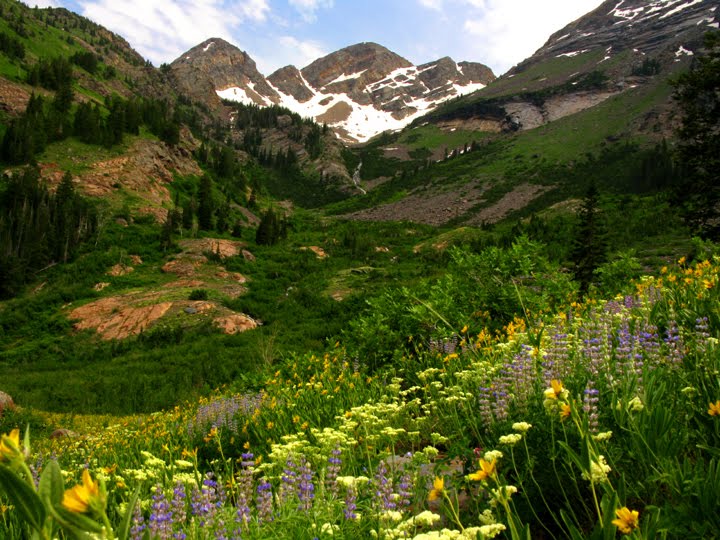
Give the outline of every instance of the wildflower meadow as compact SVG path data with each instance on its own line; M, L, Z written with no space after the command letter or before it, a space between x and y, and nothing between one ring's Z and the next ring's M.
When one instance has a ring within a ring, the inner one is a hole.
M111 539L315 539L332 538L425 539L544 538L711 538L720 530L720 342L719 258L689 264L683 259L656 275L639 278L627 294L607 299L592 297L555 306L525 304L523 314L500 332L474 326L477 318L394 362L374 369L336 342L323 351L290 357L267 368L264 383L253 389L222 388L208 398L148 416L109 420L74 437L37 438L23 425L2 434L0 454L0 537L8 539L102 538Z

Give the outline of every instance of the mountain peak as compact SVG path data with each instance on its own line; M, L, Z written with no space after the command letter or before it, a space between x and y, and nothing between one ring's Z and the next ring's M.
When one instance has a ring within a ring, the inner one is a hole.
M482 88L495 78L490 69L480 64L465 63L462 67L447 56L418 68L405 58L374 42L357 43L317 59L301 70L293 66L284 66L265 78L257 72L254 61L245 53L220 38L210 38L192 49L173 62L172 69L181 90L202 100L201 94L205 93L204 101L224 99L263 106L281 105L303 116L308 116L332 126L340 137L348 141L364 141L383 131L400 129L416 117L450 98Z

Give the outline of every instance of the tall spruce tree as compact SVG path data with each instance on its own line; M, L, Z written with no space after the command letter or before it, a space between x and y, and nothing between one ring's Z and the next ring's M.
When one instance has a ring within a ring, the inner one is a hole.
M582 204L577 213L577 222L575 231L571 256L573 264L573 270L575 278L580 284L580 293L582 297L587 293L592 282L595 270L607 260L607 230L599 206L599 193L593 182L589 187L583 200Z
M679 157L682 168L683 178L675 192L675 201L682 209L685 219L696 234L715 240L720 240L720 32L716 31L705 35L705 53L697 55L691 70L678 78L676 82L675 98L683 111L682 124L678 132L680 138Z

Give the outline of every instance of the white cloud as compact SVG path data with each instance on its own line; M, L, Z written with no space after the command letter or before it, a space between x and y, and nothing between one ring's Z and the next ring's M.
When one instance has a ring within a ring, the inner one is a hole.
M471 56L492 66L499 74L531 55L545 43L551 34L559 30L565 25L587 13L601 4L601 0L545 0L541 2L522 0L457 0L469 8L462 27L467 34L464 41Z
M55 0L26 0L22 2L30 7L46 8L51 7L53 8L60 7L60 4Z
M334 0L289 0L289 4L295 8L306 22L314 22L316 19L316 11L322 8L332 8L334 4Z
M442 11L443 7L443 0L419 0L419 4L423 7L434 10L438 11Z
M278 38L274 44L275 46L271 47L266 50L261 50L253 55L259 70L263 74L268 75L280 67L288 65L293 65L301 69L313 61L328 54L328 52L321 43L311 40L300 40L294 37L285 35Z
M268 0L155 0L151 2L144 0L126 0L121 3L111 0L93 0L80 2L82 14L118 33L127 39L136 50L156 64L172 61L184 51L211 37L220 37L232 42L232 30L244 22L263 22L267 17L270 10Z

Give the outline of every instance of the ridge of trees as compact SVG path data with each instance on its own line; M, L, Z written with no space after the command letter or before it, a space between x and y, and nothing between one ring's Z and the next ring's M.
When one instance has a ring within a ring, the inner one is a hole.
M95 233L98 223L98 217L94 206L76 193L70 174L66 173L54 194L41 180L38 167L27 167L22 171L3 178L4 189L0 192L0 298L8 298L16 294L20 288L41 270L56 263L69 261L74 257L79 246Z

